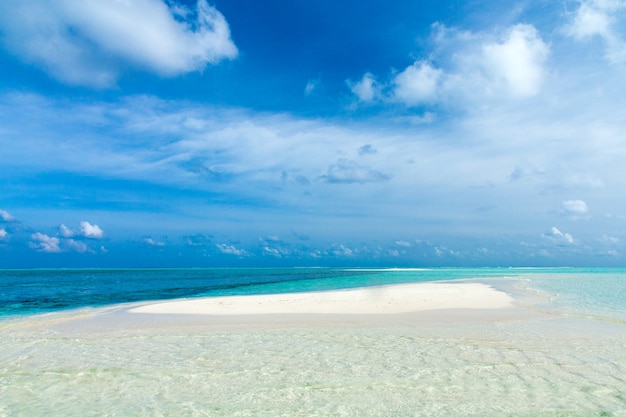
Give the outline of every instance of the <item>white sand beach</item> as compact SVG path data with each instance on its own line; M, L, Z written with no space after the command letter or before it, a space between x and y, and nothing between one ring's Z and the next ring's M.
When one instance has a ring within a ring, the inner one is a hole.
M501 309L514 307L513 298L507 294L482 283L415 283L320 292L198 298L153 303L129 309L129 313L207 315L244 315L277 314L396 314L431 310L454 309Z

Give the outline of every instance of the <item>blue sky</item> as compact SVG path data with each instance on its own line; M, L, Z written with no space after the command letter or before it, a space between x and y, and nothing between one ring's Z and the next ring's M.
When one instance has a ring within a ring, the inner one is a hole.
M626 265L626 0L506 1L325 1L172 1L26 0L0 4L0 267L361 265L366 266L498 266Z

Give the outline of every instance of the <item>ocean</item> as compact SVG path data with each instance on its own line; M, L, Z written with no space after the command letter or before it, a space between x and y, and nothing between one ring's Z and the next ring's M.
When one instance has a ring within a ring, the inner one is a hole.
M626 416L626 269L527 268L348 269L336 268L260 269L92 269L0 270L0 416L507 416ZM126 316L107 313L129 303L177 298L332 290L399 283L478 280L512 295L521 308L533 314L527 318L496 319L485 321L376 322L362 327L347 320L339 325L322 324L219 328L193 321L165 331L137 328L113 326L110 321ZM88 317L91 328L75 324ZM111 317L107 323L98 317Z

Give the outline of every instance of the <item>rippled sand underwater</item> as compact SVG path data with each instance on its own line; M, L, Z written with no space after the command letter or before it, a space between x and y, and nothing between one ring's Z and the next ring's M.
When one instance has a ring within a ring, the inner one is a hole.
M420 323L419 316L399 319L386 324L382 321L362 325L346 319L325 323L273 324L216 327L198 322L170 326L155 332L154 323L123 328L111 323L100 331L87 331L81 326L72 327L72 320L54 324L55 314L39 318L34 317L0 322L0 416L409 416L626 416L626 332L623 324L554 317L484 322L438 323L434 319Z

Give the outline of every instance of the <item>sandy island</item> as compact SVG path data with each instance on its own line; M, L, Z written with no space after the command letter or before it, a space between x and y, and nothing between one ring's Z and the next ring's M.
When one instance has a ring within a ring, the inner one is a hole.
M206 315L227 315L300 314L398 314L431 310L454 309L501 309L514 307L513 298L507 294L482 283L414 283L331 291L281 294L197 298L152 303L128 309L129 313Z

